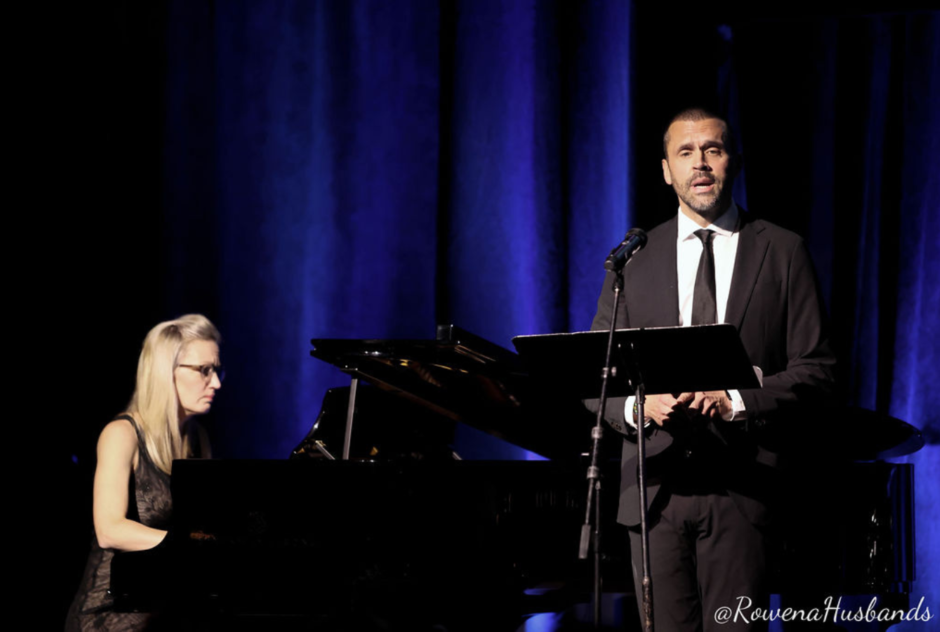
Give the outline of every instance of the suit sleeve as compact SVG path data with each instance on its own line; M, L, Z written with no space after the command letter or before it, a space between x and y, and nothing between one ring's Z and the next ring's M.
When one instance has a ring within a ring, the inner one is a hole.
M831 350L823 300L809 254L803 242L799 240L792 249L780 291L785 294L785 302L780 306L785 310L783 338L770 332L764 332L765 337L778 341L776 346L764 341L767 351L757 363L764 372L763 388L742 390L740 394L745 405L748 427L759 427L780 417L790 416L798 410L820 405L832 395L834 378L833 374L835 359Z

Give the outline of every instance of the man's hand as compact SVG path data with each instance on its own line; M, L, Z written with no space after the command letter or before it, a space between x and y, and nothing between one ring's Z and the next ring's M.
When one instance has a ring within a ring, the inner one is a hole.
M678 422L689 422L689 416L687 408L688 403L693 398L689 397L685 402L680 399L685 395L680 395L679 398L671 394L646 395L644 414L646 418L651 420L661 427L667 424Z
M661 427L679 422L687 422L696 417L701 416L709 419L720 420L731 415L733 411L733 404L726 391L694 392L693 393L650 395L646 397L644 416Z
M709 419L720 420L731 415L733 411L733 405L731 400L726 391L711 391L707 392L683 393L677 400L687 404L688 411L693 414L697 413Z

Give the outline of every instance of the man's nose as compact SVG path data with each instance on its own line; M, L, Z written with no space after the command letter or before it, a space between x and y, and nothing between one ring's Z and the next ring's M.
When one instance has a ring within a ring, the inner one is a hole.
M708 171L712 170L706 159L706 154L703 150L702 152L697 153L695 163L693 164L693 168L699 170Z

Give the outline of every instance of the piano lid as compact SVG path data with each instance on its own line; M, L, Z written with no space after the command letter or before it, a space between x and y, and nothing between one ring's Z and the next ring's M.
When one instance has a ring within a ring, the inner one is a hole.
M336 366L342 371L398 396L408 399L446 418L464 423L528 450L549 458L575 458L586 449L590 438L590 416L577 399L568 395L541 389L530 380L517 354L452 325L439 325L435 340L388 340L312 339L312 356Z

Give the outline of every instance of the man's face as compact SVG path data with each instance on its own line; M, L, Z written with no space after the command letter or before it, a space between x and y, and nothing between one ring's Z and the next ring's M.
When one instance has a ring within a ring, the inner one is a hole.
M724 125L719 119L707 119L699 121L676 121L669 128L666 149L667 158L662 161L664 181L673 187L678 196L681 209L694 220L697 215L708 222L713 222L725 212L730 204L731 187L735 173L732 159L723 141Z

